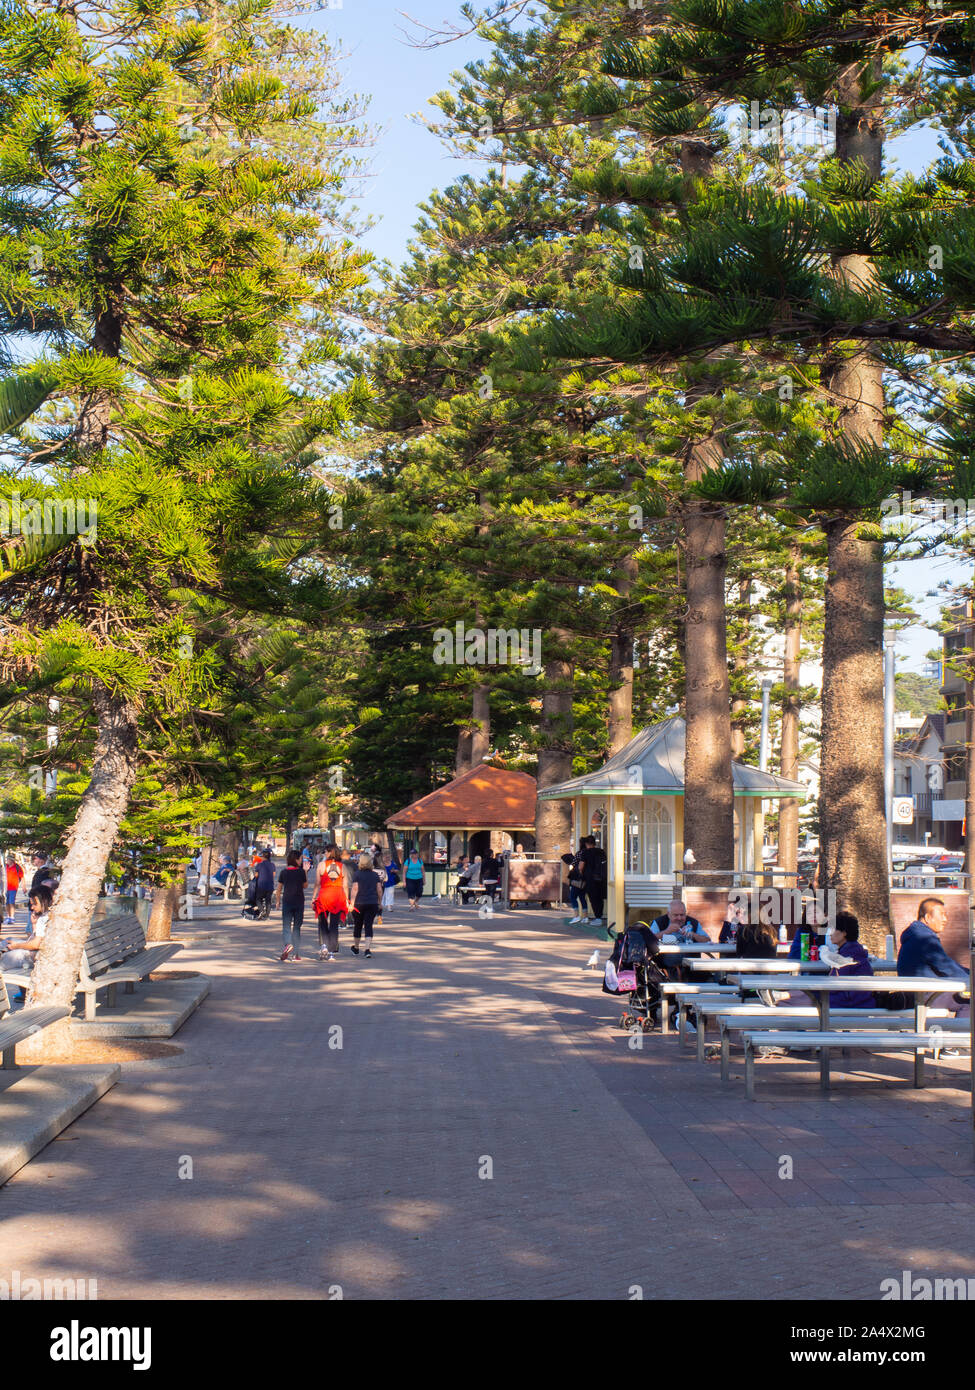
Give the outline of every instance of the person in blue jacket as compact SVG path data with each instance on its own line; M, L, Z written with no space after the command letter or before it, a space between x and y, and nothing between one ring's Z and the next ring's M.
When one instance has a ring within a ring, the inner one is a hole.
M904 976L929 977L953 982L956 990L968 990L970 986L970 973L946 953L940 939L947 923L947 914L944 901L933 896L920 901L917 918L902 934L897 961L897 974ZM960 1018L970 1016L970 1002L959 998L957 993L947 993L929 998L928 1004L948 1009Z

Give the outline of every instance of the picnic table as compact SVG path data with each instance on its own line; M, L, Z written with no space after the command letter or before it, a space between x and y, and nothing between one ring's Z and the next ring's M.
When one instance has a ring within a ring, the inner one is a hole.
M807 961L741 957L730 961L725 959L689 962L689 969L698 973L717 972L728 974L781 974L785 972L794 973L827 973L830 967L823 961Z
M952 981L930 977L870 976L818 977L804 974L798 987L800 991L811 995L819 1010L820 1033L830 1032L830 994L836 992L853 992L878 994L899 992L915 995L914 1014L914 1032L921 1035L926 1031L927 997L949 992ZM763 987L769 989L796 990L797 982L794 976L781 976L763 979ZM915 1083L920 1085L923 1072L923 1058L916 1052L915 1059ZM823 1067L828 1069L828 1060L823 1053ZM828 1086L828 1070L825 1070L825 1086Z
M661 945L660 949L661 953L688 955L708 953L712 955L731 956L735 954L736 947L734 942L720 942L711 941L681 944L677 943L666 943ZM776 945L779 956L787 955L790 949L790 942L781 942Z
M725 956L734 954L735 947L733 942L729 943L710 942L674 943L664 943L659 948L660 954L678 954L682 956L698 955L706 953L718 954Z
M831 967L823 960L815 960L756 958L740 958L732 962L725 960L689 961L689 969L698 973L717 972L729 975L742 974L758 974L771 975L788 973L792 975L807 975L828 974ZM896 971L896 962L883 958L870 957L870 963L876 974L888 975ZM764 981L762 988L775 988ZM790 981L789 989L793 987Z

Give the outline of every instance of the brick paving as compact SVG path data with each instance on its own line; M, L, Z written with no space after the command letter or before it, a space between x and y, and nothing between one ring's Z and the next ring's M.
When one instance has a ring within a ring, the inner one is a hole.
M741 1079L724 1088L715 1062L702 1065L674 1039L650 1034L639 1051L615 1025L620 1009L583 965L595 945L551 913L517 912L484 919L442 903L386 918L372 961L352 958L345 933L339 962L279 964L277 923L246 924L232 908L216 907L210 925L224 940L195 939L175 964L209 973L213 992L175 1039L186 1049L178 1065L126 1067L120 1084L0 1190L0 1276L97 1279L100 1298L303 1298L626 1299L630 1294L775 1299L878 1298L880 1280L910 1269L916 1277L975 1277L975 1193L967 1067L960 1059L929 1067L929 1089L913 1091L907 1058L850 1058L855 1080L836 1066L836 1091L823 1098L812 1061L778 1060L761 1064L758 1102L746 1104Z

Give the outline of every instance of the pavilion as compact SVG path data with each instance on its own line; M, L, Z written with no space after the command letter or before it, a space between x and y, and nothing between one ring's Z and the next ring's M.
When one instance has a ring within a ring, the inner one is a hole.
M502 832L521 841L527 849L533 847L536 803L536 780L527 774L482 763L389 817L386 824L390 829L403 831L415 844L423 833L441 832L447 840L448 862L455 854L484 855L490 850L492 832ZM455 835L459 839L456 848L453 842Z
M683 831L684 762L686 729L684 720L676 715L640 731L624 748L593 773L544 788L538 799L572 799L574 842L591 833L607 852L608 868L607 908L610 920L624 922L624 902L650 901L663 907L676 886L685 851ZM805 798L806 786L737 761L733 763L735 842L735 864L729 867L729 882L733 874L751 876L762 869L763 802L791 797Z

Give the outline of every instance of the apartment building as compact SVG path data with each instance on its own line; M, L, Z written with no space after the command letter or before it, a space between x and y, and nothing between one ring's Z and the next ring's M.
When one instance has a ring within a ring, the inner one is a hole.
M952 626L944 633L941 688L947 707L944 719L943 770L940 790L932 783L932 816L936 833L941 832L941 842L946 849L960 849L963 844L966 751L965 682L962 676L949 668L949 660L958 653L975 649L975 616L972 602L968 601L950 610L947 616Z

